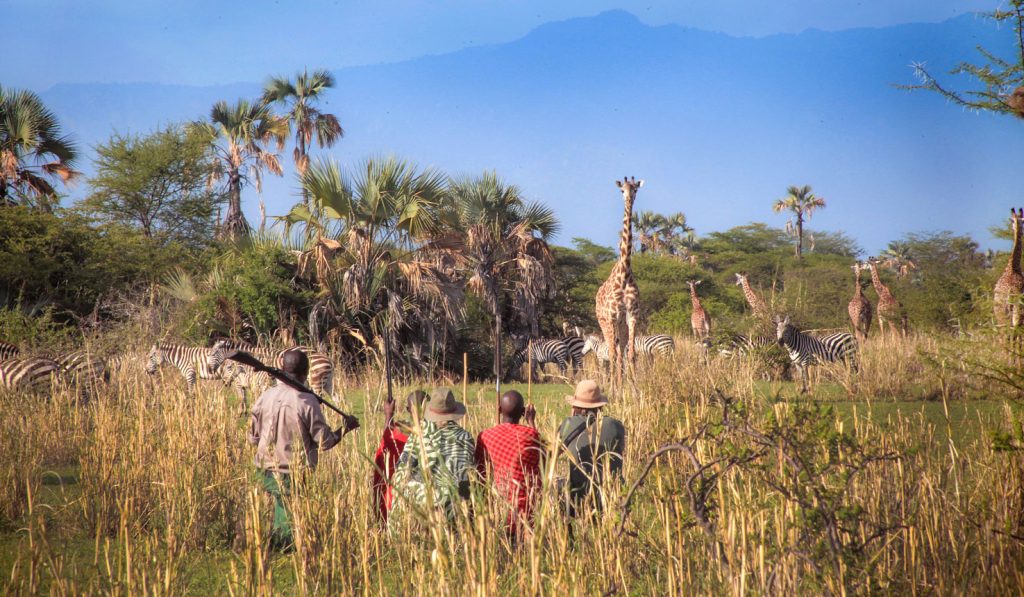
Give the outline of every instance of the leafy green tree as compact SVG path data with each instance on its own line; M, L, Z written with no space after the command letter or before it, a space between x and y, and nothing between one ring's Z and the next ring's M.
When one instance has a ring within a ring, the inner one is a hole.
M209 122L194 122L189 127L189 131L202 136L210 149L214 166L210 179L211 183L222 180L226 183L228 210L221 226L222 233L230 239L248 235L249 227L241 208L241 191L246 184L252 184L260 191L262 171L267 171L280 176L283 172L278 156L264 146L275 141L278 150L283 149L285 140L290 130L288 118L274 115L267 103L254 103L241 99L232 106L221 100L212 107Z
M810 186L806 185L802 187L792 186L788 187L786 197L779 199L773 204L773 211L777 212L788 211L795 215L795 235L797 240L795 248L795 257L801 260L803 251L804 225L805 219L809 220L817 209L823 209L826 205L825 200L814 195Z
M931 75L922 63L913 64L914 73L921 83L914 85L900 85L905 89L921 89L937 93L956 105L970 109L1024 117L1024 0L1008 0L1006 9L997 9L984 15L999 26L1009 23L1016 49L1013 60L1007 60L980 46L976 48L984 60L981 65L962 61L949 73L954 76L965 75L982 86L973 90L957 90L941 83Z
M277 103L286 107L286 115L293 125L295 132L295 145L293 156L299 176L304 175L309 163L308 150L314 141L321 148L330 147L345 134L335 114L323 113L317 106L329 89L334 87L336 81L329 71L321 69L311 73L307 71L297 74L294 80L283 77L274 77L265 85L263 99L264 103ZM308 201L308 197L303 190L304 200Z
M7 89L0 88L0 205L31 204L50 211L58 201L54 182L71 183L81 175L74 168L77 157L77 149L75 143L63 133L56 117L43 103L37 94L27 90Z
M89 182L94 192L79 204L78 208L85 213L98 217L101 221L136 227L148 238L154 238L162 242L175 241L197 249L208 246L215 232L214 210L222 201L222 195L210 191L207 182L213 169L205 140L194 133L187 133L181 127L172 126L145 136L115 134L107 142L96 146L96 174Z

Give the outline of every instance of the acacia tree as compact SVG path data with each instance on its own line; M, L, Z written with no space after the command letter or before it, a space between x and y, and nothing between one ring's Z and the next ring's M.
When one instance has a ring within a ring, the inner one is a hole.
M265 86L263 96L264 103L278 103L286 108L285 116L293 123L295 132L295 145L293 156L297 171L300 176L305 173L309 163L308 150L314 141L321 148L330 147L345 134L336 116L322 112L317 106L329 89L334 87L336 81L329 71L319 69L310 74L307 70L297 74L294 80L283 77L275 77L270 79ZM304 201L308 201L308 194L303 190Z
M264 147L271 142L275 142L278 150L283 149L285 140L290 130L288 118L274 115L268 105L240 99L232 106L221 100L212 107L209 122L194 122L189 127L190 131L202 136L211 149L214 165L208 182L212 185L221 180L225 181L228 206L227 213L221 225L221 233L230 238L248 235L249 227L241 208L241 191L244 186L251 183L260 191L263 170L280 176L283 172L278 156Z
M803 225L805 219L809 220L817 209L827 207L824 199L814 195L809 184L802 187L792 186L788 187L786 197L777 200L773 205L774 212L791 211L795 216L795 235L797 240L795 248L795 255L797 259L802 259L803 239Z
M178 126L169 127L145 136L115 134L107 142L96 146L96 175L88 181L94 192L78 206L82 211L106 221L138 228L148 238L179 241L186 245L201 246L212 240L215 225L214 211L223 198L210 190L207 184L213 165L209 157L205 140L198 135L188 133Z
M64 135L55 115L45 106L37 94L28 90L6 89L0 88L0 205L33 204L49 211L56 200L56 190L52 184L58 181L64 184L72 183L81 174L73 168L77 157L77 148L68 135Z
M450 182L457 222L456 229L465 232L465 244L461 252L462 266L466 273L468 290L481 297L493 321L493 346L500 346L504 321L515 332L536 337L539 333L540 306L542 300L554 294L553 255L547 241L559 228L553 210L538 202L526 203L518 186L507 184L493 172L486 172L478 178L463 178ZM495 374L500 375L500 363L495 360Z
M1006 10L997 10L982 14L999 25L1010 23L1013 32L1017 53L1012 61L1004 59L979 46L978 51L984 59L983 65L961 62L949 73L954 76L966 75L982 85L979 89L959 91L941 83L928 72L923 63L914 63L913 69L920 82L916 85L900 85L905 89L921 89L937 93L957 105L973 110L987 111L1024 117L1024 0L1008 0Z

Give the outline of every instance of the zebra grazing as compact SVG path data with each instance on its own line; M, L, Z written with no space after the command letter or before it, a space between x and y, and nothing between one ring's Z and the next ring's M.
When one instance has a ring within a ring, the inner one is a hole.
M575 371L577 366L574 357L570 355L569 345L563 337L556 339L539 339L531 341L529 349L532 354L532 365L543 365L549 363L553 363L557 365L561 374L565 376L568 363L572 362ZM527 361L527 347L515 352L510 365L506 374L506 381L515 372L519 370Z
M194 389L198 379L210 380L219 378L217 373L207 365L208 348L160 342L152 346L147 358L145 372L151 375L155 373L160 366L167 364L175 366L185 379L190 390Z
M20 353L19 348L15 345L4 341L0 341L0 361L4 360L17 358Z
M54 383L61 377L62 371L60 364L50 359L33 357L29 358L17 358L0 361L0 388L10 391L47 392L51 391Z
M279 368L282 366L282 358L285 352L298 349L305 352L309 360L308 384L311 389L318 394L328 396L332 393L334 366L328 355L318 352L310 351L308 347L296 346L281 350L261 349L244 342L223 339L217 341L207 354L207 366L216 372L226 360L227 354L234 350L242 350L251 354L260 360ZM251 368L232 361L226 373L229 377L233 377L236 388L241 392L243 405L245 401L245 388L255 392L260 388L271 385L275 382L265 373L257 372Z
M675 346L672 337L664 334L637 336L634 340L634 350L637 355L648 357L669 356L674 350ZM609 362L608 346L603 339L595 335L588 335L585 340L581 352L583 356L592 351L601 362Z
M770 347L778 344L778 340L767 336L748 336L740 334L736 334L729 337L726 345L719 350L719 354L726 357L733 356L738 356L742 357L752 352Z
M791 322L787 315L784 319L776 318L778 343L788 350L792 362L800 372L803 392L807 391L806 369L811 365L829 362L848 362L855 364L857 345L856 339L849 332L838 332L819 337L813 336L798 330Z
M110 372L104 359L86 350L78 350L58 356L56 360L64 370L66 377L74 383L87 387L101 382L105 383L110 381Z

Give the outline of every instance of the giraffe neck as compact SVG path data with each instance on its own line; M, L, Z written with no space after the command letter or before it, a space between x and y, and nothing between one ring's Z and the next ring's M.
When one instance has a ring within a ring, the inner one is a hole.
M869 266L871 273L872 283L880 297L892 295L889 290L881 281L878 275L876 266L872 264Z
M861 277L861 272L858 268L855 272L855 298L863 298L863 292L860 281Z
M1022 274L1021 261L1022 247L1021 240L1022 232L1019 220L1015 219L1013 224L1014 240L1010 258L1005 271L1009 273L1018 274Z
M750 286L748 281L745 278L742 282L742 287L746 298L748 302L755 311L760 311L762 307L760 299L754 292Z
M632 246L632 208L634 197L632 192L625 188L623 192L625 205L623 221L623 229L620 238L620 260L628 269L630 265Z
M694 311L701 311L702 309L699 299L695 290L695 286L691 285L690 287L690 291L692 306Z

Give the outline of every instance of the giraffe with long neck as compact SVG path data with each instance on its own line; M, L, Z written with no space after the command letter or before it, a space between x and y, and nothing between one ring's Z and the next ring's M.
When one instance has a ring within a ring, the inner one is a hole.
M771 318L770 313L766 305L763 301L754 291L750 285L746 276L736 272L737 285L740 285L744 294L746 300L752 309L754 317L760 321L766 321L770 322Z
M1013 244L1010 258L994 289L994 316L997 325L1004 326L1009 325L1014 328L1019 327L1022 323L1022 307L1020 303L1024 292L1024 274L1021 267L1022 245L1022 221L1024 221L1024 209L1015 210L1011 207L1011 223L1013 234Z
M710 337L711 319L702 306L696 291L696 287L702 282L699 280L689 280L688 282L692 306L691 323L691 328L694 336L700 340Z
M888 324L890 331L894 331L893 327L898 323L901 333L905 335L907 330L907 319L901 303L894 298L891 292L882 282L878 274L875 261L871 258L867 263L871 273L872 284L879 296L877 310L880 332L884 337L886 324Z
M872 306L870 302L864 294L861 284L861 272L864 268L863 264L857 263L852 266L855 276L855 290L854 295L848 305L848 311L856 336L859 341L863 341L867 339L870 328L872 317Z
M638 189L642 187L644 181L626 177L621 181L616 181L617 187L621 190L624 202L623 228L621 233L619 246L620 256L610 273L608 278L598 290L595 303L597 319L609 351L609 360L616 386L621 387L622 370L626 360L631 364L635 361L634 346L635 331L639 312L639 293L631 268L632 234L632 209Z

